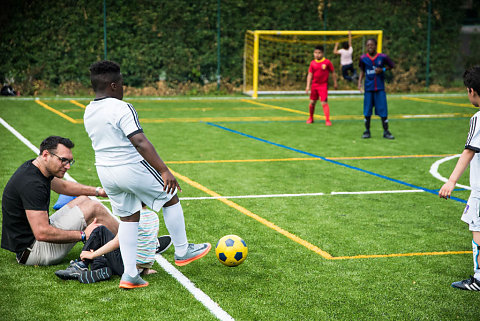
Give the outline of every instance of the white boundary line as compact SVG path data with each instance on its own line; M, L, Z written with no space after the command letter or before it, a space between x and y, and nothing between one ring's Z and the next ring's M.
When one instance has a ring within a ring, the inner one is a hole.
M456 154L458 155L449 156L436 161L432 164L430 169L429 171L432 176L443 182L447 182L449 180L448 179L439 174L438 170L439 166L440 165L445 162L452 160L452 159L460 157L460 154ZM464 185L460 184L456 184L456 186L469 190L471 190L471 187L469 186Z
M227 313L215 302L202 291L198 288L194 284L169 262L164 258L161 255L157 254L156 259L160 266L180 283L199 301L213 314L220 320L235 320Z
M405 193L412 193L425 192L424 190L416 189L410 190L394 190L372 191L362 191L346 192L316 193L290 194L280 194L258 195L243 195L229 196L207 197L188 197L178 198L182 201L191 200L207 200L230 199L240 199L263 198L271 198L294 197L319 196L338 195L355 195L378 194L382 194ZM108 198L107 200L99 200L102 202L109 202Z
M204 100L238 100L247 98L249 97L244 95L242 96L226 96L184 97L180 96L170 97L144 97L140 96L136 97L134 96L124 97L124 100L144 100L148 101L150 100L154 101L185 100L199 101ZM403 97L401 96L410 97L462 97L466 95L462 93L457 93L437 94L433 93L427 94L396 94L390 93L388 97ZM46 96L40 98L45 100L55 100L60 101L67 100L93 100L93 97L48 97ZM283 100L296 99L308 99L308 95L303 95L301 96L286 97L274 96L258 97L257 100L268 99L279 99ZM41 97L1 97L0 100L19 100L28 101L37 100ZM339 98L352 97L357 98L362 96L356 95L345 96L339 95L330 98Z
M206 294L198 288L185 276L165 259L160 255L156 255L156 259L160 266L169 274L173 277L181 284L199 301L213 314L220 320L235 320ZM38 155L40 150L30 142L22 135L0 117L0 123L15 136L34 152ZM68 180L77 182L66 172L65 177ZM95 197L90 197L92 198L98 201ZM107 207L107 209L111 215L111 213Z

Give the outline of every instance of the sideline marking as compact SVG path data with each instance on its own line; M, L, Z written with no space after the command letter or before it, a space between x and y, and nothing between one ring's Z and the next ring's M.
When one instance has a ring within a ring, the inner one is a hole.
M443 159L438 160L432 164L430 169L429 171L432 176L443 182L447 182L449 180L438 173L439 165L440 165L445 162L452 160L452 159L460 157L460 154L456 154L449 157L441 158ZM469 186L459 184L454 185L468 190L472 190L473 189Z
M254 162L273 162L296 161L317 161L321 159L313 157L306 157L304 158L292 158L270 159L255 159L233 160L210 160L188 161L165 161L166 164L191 164L214 163L231 163ZM333 160L357 160L380 159L392 159L415 158L431 158L451 156L455 154L445 154L441 155L403 155L381 156L373 156L333 157L325 157Z
M403 185L416 189L421 189L431 194L438 195L436 191L412 184L380 174L354 166L353 166L330 159L291 147L273 142L251 135L234 130L214 123L208 123L206 124L223 130L231 132L245 137L256 140L272 145L296 152L314 157L336 165L342 166L351 169L390 181ZM467 203L467 201L453 196L449 198L462 203Z
M80 123L78 121L57 110L40 101L39 99L36 99L35 102L46 109L58 115L72 123L76 124Z
M222 321L235 320L226 312L215 302L207 295L203 291L196 287L194 283L191 281L182 273L177 269L168 261L159 254L156 254L156 260L163 269L174 278L181 284L200 302L215 316Z
M219 319L223 321L230 320L235 320L206 294L198 288L186 277L165 259L161 255L157 254L156 259L162 268L173 277L182 285L200 302L213 314ZM0 123L16 137L34 152L38 155L40 150L30 142L22 135L0 117ZM76 180L67 173L65 173L65 179L76 182ZM96 196L90 196L90 198L97 200ZM109 213L113 215L107 207L105 207Z
M408 97L402 96L401 99L414 101L421 102L431 103L438 104L446 105L451 106L460 107L477 108L470 104L456 103L447 102L421 98L413 97Z
M207 200L230 199L240 199L263 198L273 198L296 197L321 196L336 195L354 195L377 194L404 193L408 193L425 192L422 190L386 190L384 191L368 191L346 192L336 192L324 193L320 192L316 193L309 193L287 194L277 194L255 195L248 195L226 196L198 197L184 197L178 199L182 200Z

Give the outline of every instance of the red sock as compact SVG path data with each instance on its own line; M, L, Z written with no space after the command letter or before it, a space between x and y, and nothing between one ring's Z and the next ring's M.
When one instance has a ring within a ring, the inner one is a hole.
M311 104L310 103L309 108L310 118L313 118L315 107L315 105Z
M322 105L326 121L329 121L330 112L329 110L329 106L328 104L324 104Z

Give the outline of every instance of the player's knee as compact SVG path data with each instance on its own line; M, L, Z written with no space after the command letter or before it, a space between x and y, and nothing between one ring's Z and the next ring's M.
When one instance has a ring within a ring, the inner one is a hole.
M163 207L167 207L177 204L179 201L179 199L177 195L175 195L166 203L165 203Z

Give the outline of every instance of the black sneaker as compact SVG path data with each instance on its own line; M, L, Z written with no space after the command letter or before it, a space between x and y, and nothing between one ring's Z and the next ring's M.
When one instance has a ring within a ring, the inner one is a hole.
M371 135L369 130L367 130L363 133L362 138L364 139L371 138Z
M94 270L86 271L82 271L78 277L79 282L82 283L86 284L93 283L110 279L113 273L111 269L112 268L106 267L103 268Z
M476 291L480 291L480 281L476 279L472 276L470 276L470 279L468 279L461 281L455 282L451 284L452 287L463 290Z
M388 131L384 131L383 137L387 139L388 139L392 140L396 138L387 130Z
M58 270L53 273L60 278L65 280L69 280L78 279L78 278L82 271L87 271L88 269L87 265L82 261L76 260L72 260L71 262L70 260L70 265L64 270Z
M172 242L170 235L164 235L159 237L158 236L159 245L157 246L156 253L159 254L163 253L164 252L171 246Z

